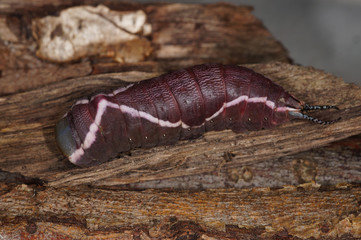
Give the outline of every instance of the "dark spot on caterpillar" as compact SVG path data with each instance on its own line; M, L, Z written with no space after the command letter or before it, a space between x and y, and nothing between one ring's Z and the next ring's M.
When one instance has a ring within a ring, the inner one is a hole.
M319 110L338 109L334 106L312 106L300 101L266 77L247 68L238 66L214 64L204 64L166 74L106 93L97 94L90 99L78 100L64 118L59 121L56 126L56 139L60 148L72 163L81 166L89 166L99 164L115 157L120 152L127 152L138 147L149 148L161 145L173 144L180 140L199 138L204 132L230 129L236 133L265 129L273 127L295 118L306 119L319 124L330 124L336 121L323 121L305 114L305 112Z

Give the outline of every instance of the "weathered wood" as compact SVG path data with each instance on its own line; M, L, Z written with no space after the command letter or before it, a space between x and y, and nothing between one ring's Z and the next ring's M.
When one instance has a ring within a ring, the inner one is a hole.
M337 142L332 143L324 147L317 148L279 158L270 159L265 161L246 163L238 167L230 168L222 168L209 173L164 179L160 179L129 184L123 187L127 189L191 189L198 190L205 189L224 188L267 187L278 188L287 185L295 185L312 182L323 185L334 185L348 182L351 183L361 183L361 158L360 154L361 150L361 136L357 135Z
M354 85L344 83L341 79L314 69L278 63L251 65L255 70L264 74L283 86L298 98L310 103L337 104L342 110L328 113L330 118L336 118L342 115L342 121L329 126L323 126L304 121L295 121L273 129L240 134L235 134L230 131L215 132L207 133L203 138L191 141L183 141L173 146L163 146L151 149L141 149L133 151L131 156L124 155L117 159L93 168L80 169L71 165L61 154L57 148L54 138L54 124L68 109L76 98L93 92L101 86L114 86L123 84L119 79L131 81L143 79L151 76L151 74L132 72L67 80L25 93L11 95L0 99L0 112L3 117L0 123L0 164L3 171L18 172L24 175L39 178L48 181L50 186L76 185L80 184L103 185L119 185L137 182L206 173L228 169L250 163L277 158L324 145L328 143L360 133L361 127L358 123L361 118L361 89ZM225 154L230 153L231 158L224 158Z
M149 38L153 54L137 64L122 63L116 62L104 57L108 55L114 57L114 49L105 49L103 57L95 56L88 60L82 59L83 63L71 63L60 65L40 60L34 56L38 47L33 37L43 25L33 24L33 30L31 24L37 22L35 18L50 14L55 15L61 10L72 5L91 4L96 5L101 1L44 1L28 1L24 2L14 1L0 3L0 13L4 14L0 19L0 96L35 88L52 82L59 81L72 77L88 76L93 68L93 73L103 73L126 70L149 71L166 71L207 62L218 62L235 64L265 62L273 60L290 62L288 54L284 47L267 31L260 21L251 14L252 9L248 7L225 4L206 5L172 4L154 4L147 5L127 3L123 4L116 1L108 1L107 5L115 10L132 10L141 9L146 12L148 21L152 26L152 33ZM97 44L95 48L104 49Z
M57 12L62 9L73 6L78 5L92 5L105 4L110 6L118 10L133 10L139 8L140 4L131 1L113 0L107 0L106 2L103 0L33 0L21 1L5 0L0 1L0 14L3 15L7 14L12 15L22 14L31 12L36 14L40 13L45 14L53 14Z
M237 190L232 189L224 190L211 190L196 192L189 191L165 192L153 190L141 191L123 191L100 189L93 189L85 186L57 188L34 188L24 185L13 187L1 184L0 189L0 221L2 225L0 232L1 236L6 239L32 238L59 239L92 239L96 238L147 239L276 239L355 239L361 237L361 218L360 214L361 188L356 186L346 185L325 188L318 185L307 184L298 186L289 186L279 189L260 188Z
M155 59L160 65L162 69L176 69L182 67L208 62L220 62L226 64L234 64L257 63L272 61L278 61L289 62L290 60L284 47L277 41L272 36L264 27L261 22L253 16L251 12L252 8L243 6L236 6L228 4L200 5L184 4L169 4L171 5L153 6L148 6L145 11L149 13L149 20L152 25L154 33L152 39L156 49L155 54Z
M89 61L59 65L43 61L35 56L34 49L35 43L20 34L24 30L20 27L21 23L17 22L25 19L10 18L8 19L0 16L0 21L7 22L8 25L0 24L0 31L5 31L19 33L11 37L9 35L0 35L0 62L0 95L7 95L12 93L25 91L29 89L33 89L50 83L70 78L89 75L92 71L91 65Z

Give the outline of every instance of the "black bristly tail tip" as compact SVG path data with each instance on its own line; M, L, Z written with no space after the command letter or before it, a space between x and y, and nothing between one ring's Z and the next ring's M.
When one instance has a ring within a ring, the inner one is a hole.
M297 111L290 111L289 114L294 117L297 118L302 118L313 122L318 124L325 125L333 124L341 119L341 117L340 117L337 119L329 121L325 121L306 115L308 114L301 113L304 112L316 110L321 110L334 109L339 110L339 108L335 106L323 105L325 106L316 106L318 105L312 106L313 105L304 104L304 107L301 109Z
M320 120L316 118L301 113L303 118L316 123L318 124L327 125L332 124L340 120L342 118L340 117L337 119L329 121L326 121Z
M320 106L316 105L311 105L305 104L303 108L302 110L301 108L301 111L305 111L320 110L334 109L339 110L339 108L337 106L325 105Z

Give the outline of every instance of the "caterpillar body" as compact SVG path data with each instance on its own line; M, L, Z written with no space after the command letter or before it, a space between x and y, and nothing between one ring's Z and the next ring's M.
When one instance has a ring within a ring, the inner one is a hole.
M212 64L204 64L166 74L123 87L109 93L98 94L92 97L79 100L72 106L70 111L56 124L56 139L59 147L64 154L73 164L80 166L87 166L96 165L115 157L119 153L141 147L148 148L160 145L172 144L180 140L197 138L207 131L218 131L231 128L235 133L270 128L288 121L293 118L304 118L322 124L329 124L335 121L323 121L310 117L302 112L321 109L338 108L334 106L310 106L292 96L281 87L262 75L244 67L230 65Z

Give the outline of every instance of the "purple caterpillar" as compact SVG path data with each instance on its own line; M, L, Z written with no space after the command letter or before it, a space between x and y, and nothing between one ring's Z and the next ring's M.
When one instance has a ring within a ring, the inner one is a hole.
M218 131L226 129L230 129L237 133L249 130L257 130L269 128L288 121L293 118L304 118L320 124L329 124L335 121L322 121L304 114L305 111L338 108L334 106L310 106L298 100L272 81L264 76L244 67L215 64L204 64L166 74L118 89L106 94L98 94L89 99L78 100L71 109L56 125L56 139L59 147L72 163L79 166L87 166L96 165L115 157L118 153L141 147L148 148L160 145L172 144L180 140L197 138L207 131Z

